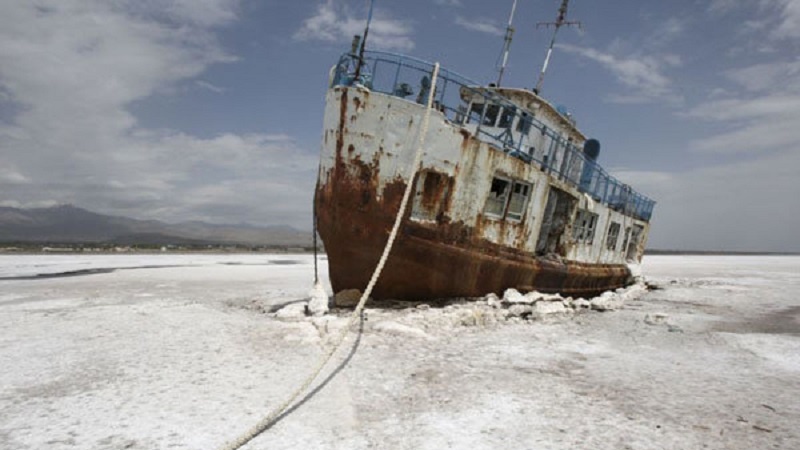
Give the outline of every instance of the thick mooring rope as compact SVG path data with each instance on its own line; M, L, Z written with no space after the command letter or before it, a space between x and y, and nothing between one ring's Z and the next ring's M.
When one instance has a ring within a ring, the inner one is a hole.
M379 262L375 269L371 278L355 309L351 315L346 326L342 328L334 343L324 355L315 369L306 379L299 388L292 393L286 400L241 436L225 445L221 450L235 450L240 448L266 429L304 392L308 389L343 343L353 325L361 314L367 300L379 278L393 245L408 203L413 185L414 178L421 162L422 149L427 132L439 70L439 63L435 63L433 72L430 91L428 96L427 105L418 139L418 144L413 163L409 168L405 191L389 237Z

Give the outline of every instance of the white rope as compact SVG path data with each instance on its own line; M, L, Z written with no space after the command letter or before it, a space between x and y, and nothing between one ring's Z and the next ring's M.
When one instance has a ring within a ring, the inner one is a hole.
M408 203L415 175L421 162L422 149L427 132L439 70L439 63L435 63L433 72L431 86L427 102L427 108L424 115L418 140L418 144L413 162L409 169L406 186L400 207L387 242L380 260L368 284L348 322L310 376L281 404L249 430L236 439L223 446L220 450L234 450L238 449L262 432L271 424L304 392L308 389L340 347L355 322L360 315L383 269L394 242Z

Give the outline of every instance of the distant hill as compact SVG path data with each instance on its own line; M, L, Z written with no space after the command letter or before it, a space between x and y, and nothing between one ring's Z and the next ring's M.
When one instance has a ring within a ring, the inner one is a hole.
M181 245L222 244L260 246L312 246L312 234L285 225L260 227L249 225L218 225L195 221L173 224L152 220L140 220L119 216L103 215L70 205L52 207L27 209L0 207L0 242L13 242L94 243L166 245L171 244Z

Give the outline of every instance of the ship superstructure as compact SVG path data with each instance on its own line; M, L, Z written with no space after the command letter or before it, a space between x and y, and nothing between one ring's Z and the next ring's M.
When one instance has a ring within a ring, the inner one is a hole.
M335 291L364 288L384 246L406 185L405 177L413 158L428 95L433 91L434 105L427 131L422 162L415 177L413 198L383 275L373 291L374 298L419 299L479 296L512 288L584 297L626 285L631 277L626 263L641 259L655 202L608 174L597 162L601 145L595 139L587 139L566 109L554 107L534 90L482 85L443 68L432 86L433 64L406 56L382 52L358 52L354 50L342 56L332 71L326 101L320 170L315 201L318 228L328 255L331 282Z

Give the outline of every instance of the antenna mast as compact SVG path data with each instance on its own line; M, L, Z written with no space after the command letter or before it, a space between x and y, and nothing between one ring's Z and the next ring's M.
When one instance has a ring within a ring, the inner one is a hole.
M554 46L557 34L559 30L562 26L577 26L581 29L582 25L580 21L567 21L566 18L569 0L562 0L562 3L559 9L559 14L555 22L546 22L537 24L537 28L544 26L548 28L553 25L554 30L544 63L534 90L537 94L541 91L545 75Z
M499 87L501 83L507 63L511 44L513 36L515 30L512 25L513 19L517 4L517 0L514 0L509 18L505 36L503 49L501 55L502 62L499 68L499 73L496 85Z
M354 77L355 82L359 82L360 74L364 60L364 56L365 46L369 30L373 15L374 0L370 0L369 10L363 38L361 42L358 58L357 66L356 67Z

